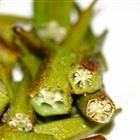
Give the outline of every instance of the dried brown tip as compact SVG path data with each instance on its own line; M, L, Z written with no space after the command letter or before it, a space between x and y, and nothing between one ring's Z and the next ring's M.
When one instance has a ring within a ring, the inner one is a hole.
M90 61L81 61L80 65L84 67L84 68L89 70L92 71L96 71L97 69L97 64Z

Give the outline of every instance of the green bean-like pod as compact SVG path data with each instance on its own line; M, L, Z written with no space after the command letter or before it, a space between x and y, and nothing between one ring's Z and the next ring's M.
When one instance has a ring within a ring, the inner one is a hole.
M26 73L23 80L20 84L16 94L11 104L10 103L10 107L9 109L7 123L10 127L15 128L20 131L31 131L33 127L34 123L34 116L33 112L32 107L29 102L28 93L29 87L31 83L30 76Z
M102 87L102 73L100 69L100 68L96 62L85 61L81 61L83 62L80 62L80 64L73 65L71 70L68 75L68 79L71 85L73 90L73 94L77 94L92 93L98 90Z
M74 118L69 118L52 122L51 122L44 124L36 125L34 128L34 130L36 133L47 134L53 135L56 139L61 140L68 140L75 139L77 136L77 139L84 136L84 135L97 133L100 129L106 126L108 124L92 124L92 125L81 117L72 117Z
M46 61L43 66L42 70L39 75L32 87L30 93L31 99L31 103L37 113L43 116L48 116L55 115L66 114L70 112L71 108L71 102L72 104L71 95L71 88L67 79L67 74L71 67L71 64L75 62L75 55L64 48L61 48L55 52L54 51L52 55L50 58L49 62Z
M4 137L1 137L5 140L58 140L53 137L54 136L43 134L37 134L33 132L28 133L24 132L8 132L7 134L6 132Z
M31 94L31 102L36 112L41 115L44 116L56 115L65 114L69 113L71 108L71 94L70 96L71 91L71 87L69 83L67 78L73 64L79 63L80 59L83 59L77 57L78 55L75 51L75 47L77 48L79 47L81 43L87 28L88 24L92 11L92 6L94 5L94 1L87 10L83 12L83 13L77 24L75 25L68 36L68 38L64 41L62 45L52 46L53 50L53 54L51 51L50 55L49 62L45 62L48 63L44 65L44 67L36 81L31 89L30 96ZM79 34L77 29L81 28L82 27L81 33Z
M16 131L16 130L9 127L5 125L4 125L0 127L0 139L3 140L56 140L53 136L45 134L38 134L34 132L24 132Z
M38 140L79 140L93 134L100 133L111 123L116 111L116 108L113 102L103 89L103 73L106 69L106 63L102 51L102 46L107 34L107 29L99 36L95 35L90 26L91 17L95 11L94 6L97 0L93 0L87 9L83 11L76 5L76 10L78 14L78 20L75 25L71 23L71 14L74 2L73 0L69 1L63 0L56 0L44 1L34 0L33 6L34 14L33 12L34 17L31 19L13 16L0 16L0 64L0 86L0 114L3 121L4 125L0 126L0 139L5 140L31 140L29 139ZM23 72L24 75L23 80L17 83L13 81L9 81L5 68L10 66L10 71L17 62L23 68L28 70ZM97 136L89 139L101 139L101 137ZM31 86L32 80L35 81Z
M115 113L116 108L115 107L114 103L113 102L107 95L104 90L102 90L95 92L96 93L82 95L77 101L78 106L81 111L85 117L89 119L90 121L100 123L108 123L110 122L112 118Z

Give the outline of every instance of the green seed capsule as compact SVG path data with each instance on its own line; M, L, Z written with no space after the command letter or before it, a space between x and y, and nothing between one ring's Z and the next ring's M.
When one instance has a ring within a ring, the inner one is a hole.
M43 88L38 95L34 96L31 101L32 104L36 112L42 116L50 116L55 115L66 114L70 111L71 99L70 95L67 93L61 92L63 91L55 90L50 90L46 88Z
M0 127L0 139L3 140L56 140L53 136L45 134L39 134L32 132L20 132L10 128L11 127L9 127L5 125L4 125Z
M42 70L31 90L30 94L31 96L31 103L33 106L36 112L42 116L48 116L55 115L66 114L70 112L71 106L71 101L72 103L71 97L71 93L70 95L71 89L69 83L67 79L67 74L71 67L71 65L74 61L75 63L75 55L71 53L66 49L65 48L61 48L56 52L54 52L49 61L50 62L44 62L46 63L42 69Z
M53 136L49 135L41 134L37 134L33 132L29 133L21 132L9 132L5 133L5 135L1 137L0 135L1 139L2 140L56 140Z
M83 114L85 116L91 121L99 123L109 123L111 120L114 114L116 109L115 110L115 106L111 99L109 98L103 90L99 90L101 91L98 91L94 93L90 94L86 94L80 97L77 101L78 106L81 111Z
M37 113L43 116L47 116L65 114L69 113L71 108L71 97L70 92L71 94L71 88L67 78L68 74L69 73L71 69L71 65L72 65L79 62L79 58L77 58L77 53L73 50L75 47L79 47L81 43L87 28L88 22L92 12L92 7L94 4L93 2L92 5L84 12L76 26L72 29L72 31L68 37L63 43L62 46L57 46L53 47L55 51L50 55L52 55L49 59L49 61L45 67L44 65L44 69L39 76L32 89L30 94L31 96L31 103L33 107ZM82 27L82 32L77 34L78 30L77 31L77 27L81 29Z
M47 134L53 135L56 139L61 140L70 140L72 137L74 140L74 137L79 137L84 135L98 132L99 130L105 126L105 124L94 124L92 125L88 122L83 119L84 118L78 117L72 117L74 118L69 118L65 119L52 122L46 123L47 124L36 125L34 128L34 130L36 133Z
M26 72L26 74L18 89L14 99L13 98L13 102L11 103L8 115L8 120L7 122L10 127L15 128L20 131L31 131L33 127L33 121L34 123L33 111L31 105L29 104L28 93L29 86L31 81L28 74Z
M95 63L87 61L84 61L79 64L74 65L72 66L72 70L70 72L68 76L68 79L71 85L73 90L73 94L77 94L92 93L98 90L102 87L102 74L98 65Z

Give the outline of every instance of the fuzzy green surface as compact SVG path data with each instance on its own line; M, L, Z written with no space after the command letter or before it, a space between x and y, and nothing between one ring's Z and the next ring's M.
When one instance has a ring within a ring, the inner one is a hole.
M101 127L104 127L104 125L99 125L95 124L91 125L82 118L80 117L73 117L75 118L70 118L56 121L44 124L38 125L37 124L34 128L34 131L37 133L47 134L51 134L52 135L59 140L70 140L70 139L75 137L76 139L76 136L84 135L94 132L92 133L96 133Z

